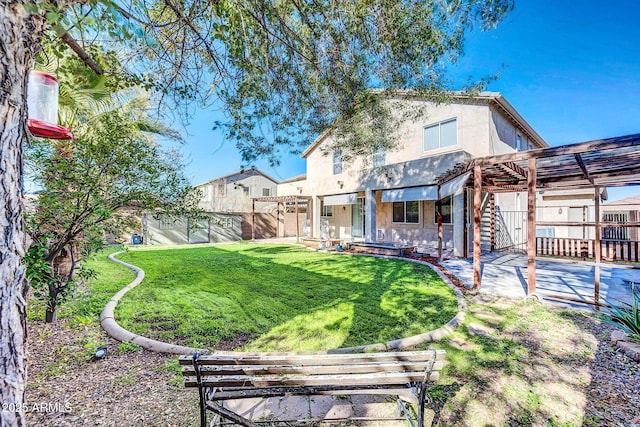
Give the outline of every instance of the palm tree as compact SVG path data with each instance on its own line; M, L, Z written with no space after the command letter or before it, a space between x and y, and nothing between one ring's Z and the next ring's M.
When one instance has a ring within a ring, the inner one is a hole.
M148 156L141 161L156 162L158 169L163 168L155 140L158 136L180 140L180 134L149 115L150 100L146 92L136 88L122 88L113 75L98 75L84 70L84 66L75 56L69 55L44 70L57 75L60 83L59 110L59 122L64 126L72 129L76 139L68 141L34 141L26 157L33 180L39 182L41 189L34 210L26 215L27 231L33 242L26 258L29 277L38 293L47 298L46 321L55 321L57 305L71 290L82 255L92 251L104 238L103 234L109 224L115 224L125 219L116 212L148 196L135 187L135 177L126 171L114 170L109 163L126 164L125 168L138 168L134 161L120 154ZM118 194L123 200L109 199L107 185L118 186L118 173L129 178L126 185ZM144 170L140 165L140 174L144 174L143 178L158 179L152 170ZM165 172L176 173L176 165L172 165ZM176 179L175 184L183 187L188 183ZM114 58L105 53L94 58Z

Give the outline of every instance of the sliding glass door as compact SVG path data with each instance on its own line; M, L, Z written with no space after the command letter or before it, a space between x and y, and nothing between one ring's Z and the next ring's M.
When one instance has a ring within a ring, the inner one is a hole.
M358 197L356 203L352 205L351 217L352 229L351 233L352 237L357 238L362 238L364 235L364 197Z

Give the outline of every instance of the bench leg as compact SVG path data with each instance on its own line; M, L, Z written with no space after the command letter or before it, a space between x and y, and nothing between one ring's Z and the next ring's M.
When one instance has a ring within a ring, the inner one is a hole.
M205 391L202 382L202 377L200 367L198 363L199 354L198 352L194 352L192 360L198 386L199 398L200 411L201 427L206 427L206 406Z
M245 427L261 427L255 423L250 420L245 418L230 410L225 408L221 405L216 402L211 402L213 403L207 405L207 409L208 409L224 418L234 422L234 423L239 424Z
M426 384L422 384L419 391L418 400L418 414L417 421L418 427L424 427L424 419L426 391Z
M410 425L412 427L416 427L417 418L414 419L412 412L402 400L403 399L398 399L396 403L397 403L397 406L396 413L399 417L403 416Z

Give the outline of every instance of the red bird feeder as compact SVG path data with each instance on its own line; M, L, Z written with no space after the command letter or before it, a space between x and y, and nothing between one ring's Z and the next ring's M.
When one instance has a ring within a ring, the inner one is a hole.
M54 75L38 71L32 70L29 75L27 93L28 117L28 127L33 136L44 138L64 140L74 139L73 135L70 129L57 125L58 113L58 91L59 87L57 79Z

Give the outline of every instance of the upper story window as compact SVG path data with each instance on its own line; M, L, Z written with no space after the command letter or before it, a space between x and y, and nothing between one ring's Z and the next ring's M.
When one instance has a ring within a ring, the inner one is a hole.
M424 128L424 151L434 150L457 145L457 120L455 119L442 122Z
M393 223L419 223L419 201L404 201L400 202L393 202Z
M341 174L343 170L343 162L342 155L341 151L334 151L333 154L333 174Z
M225 182L218 182L217 184L217 188L216 193L218 197L226 197L226 191L227 187Z
M209 185L205 185L202 187L203 197L208 199L209 197Z
M270 188L263 188L262 191L262 195L263 197L267 197L271 196L271 193Z
M517 134L516 137L516 151L523 151L524 147L523 146L522 136L519 134Z
M372 156L372 164L374 168L376 167L380 167L386 165L386 154L385 150L381 149L380 149L376 151L375 151Z
M453 198L450 196L443 198L440 202L440 208L441 208L440 212L442 216L442 224L453 224L453 205L452 207ZM434 212L434 224L438 224L437 217L437 202L436 205L436 209Z

